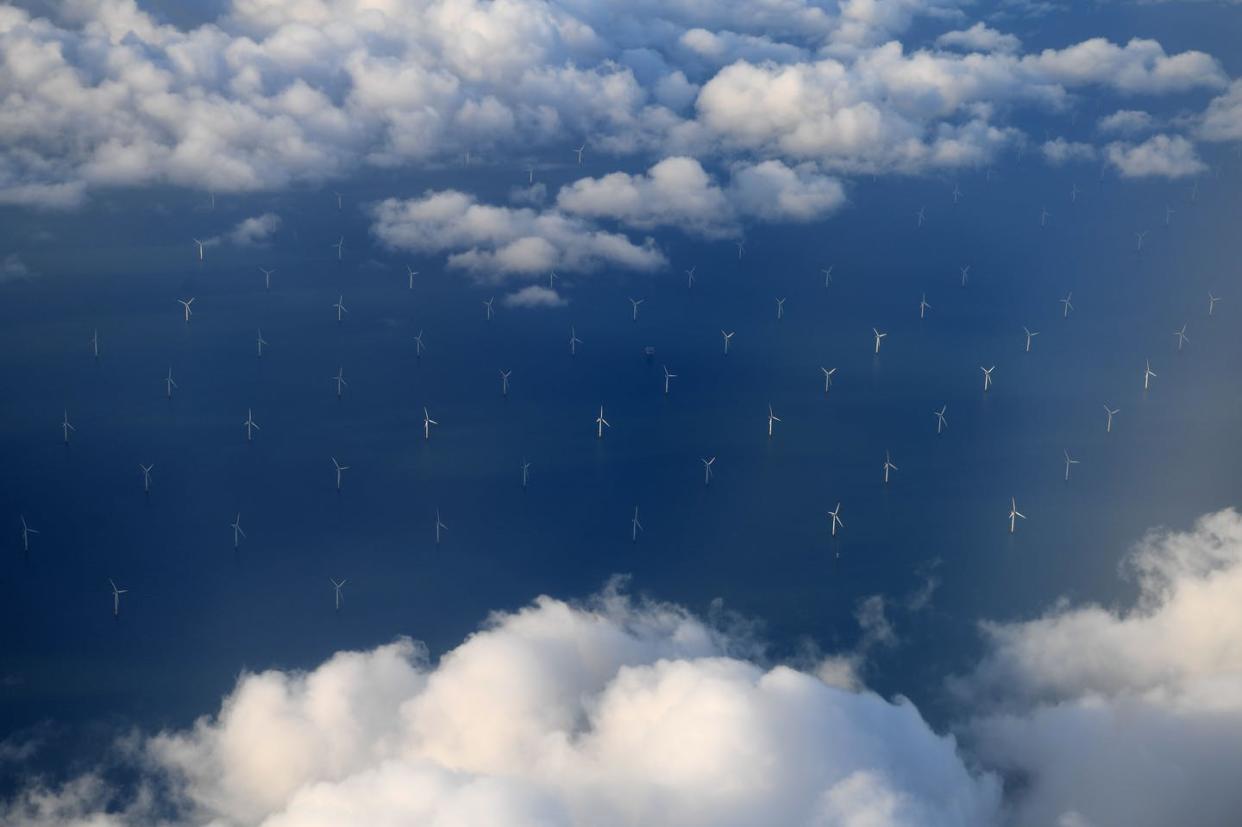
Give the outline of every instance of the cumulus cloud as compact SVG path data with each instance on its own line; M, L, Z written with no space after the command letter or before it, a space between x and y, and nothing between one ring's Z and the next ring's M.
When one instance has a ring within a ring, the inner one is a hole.
M1149 113L1139 110L1121 110L1100 118L1096 127L1099 132L1107 134L1134 135L1150 131L1154 126L1154 120Z
M158 735L141 745L147 773L157 773L179 806L174 823L240 823L287 827L393 824L586 825L946 825L989 825L999 816L998 780L968 769L951 738L933 732L910 703L832 686L812 674L784 666L763 667L736 654L750 647L673 606L634 602L611 590L584 606L543 598L516 613L499 615L433 666L420 646L405 640L363 652L341 652L307 674L272 671L244 675L216 714L199 720L191 730ZM89 779L61 790L30 793L2 814L13 824L19 807L111 825L143 823L144 802L95 814L100 798Z
M989 651L971 676L954 684L975 708L991 709L969 724L970 740L986 765L1021 776L1024 790L1014 798L1015 823L1161 826L1190 819L1199 825L1231 825L1242 810L1242 790L1236 782L1242 754L1242 592L1242 517L1228 510L1202 517L1190 532L1159 531L1149 534L1125 561L1124 570L1136 580L1140 596L1132 609L1061 605L1032 622L984 624Z
M520 308L543 308L562 307L567 305L568 301L552 288L532 284L528 285L506 295L503 300L504 306Z
M1231 141L1242 140L1242 81L1235 81L1224 94L1212 100L1203 116L1199 129L1199 136L1210 141Z
M0 283L12 281L32 279L36 274L24 262L17 253L10 253L0 260Z
M945 48L982 52L1000 52L1011 53L1019 50L1021 43L1016 36L996 30L981 22L977 22L968 29L948 32L937 38L936 45Z
M480 204L472 195L450 190L426 193L422 198L385 200L372 208L372 232L379 241L392 249L431 253L448 252L448 265L469 272L480 278L496 280L509 275L526 276L541 275L553 269L583 273L609 267L646 271L657 270L668 263L650 238L637 245L624 235L601 230L588 221L557 210L540 210Z
M1045 160L1054 165L1060 165L1073 162L1087 162L1096 159L1098 154L1096 149L1093 145L1081 142L1066 141L1062 136L1041 144L1040 150Z
M1139 144L1116 142L1106 146L1106 159L1125 177L1157 177L1178 178L1194 175L1207 170L1206 166L1198 157L1193 144L1185 136L1158 134Z
M235 244L242 245L254 245L267 243L281 226L281 220L278 215L269 212L245 219L230 231L227 236L228 240Z

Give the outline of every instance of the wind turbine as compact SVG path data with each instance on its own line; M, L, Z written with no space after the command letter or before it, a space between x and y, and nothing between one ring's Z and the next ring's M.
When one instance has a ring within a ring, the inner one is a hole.
M981 365L980 368L984 375L983 388L984 392L988 391L992 382L992 373L996 365L985 368Z
M916 226L921 228L925 221L925 207L920 207L916 214L917 223Z
M595 421L597 425L597 439L603 439L604 427L611 427L609 422L604 418L604 406L601 404L597 417Z
M1023 329L1026 337L1025 352L1030 352L1033 338L1039 334L1039 331L1032 331L1024 325Z
M1178 347L1179 353L1182 349L1184 344L1189 341L1189 340L1185 333L1187 325L1183 324L1181 328L1173 333L1178 339Z
M881 332L877 329L873 327L873 332L875 337L874 344L874 354L878 355L881 345L882 339L889 335L885 332Z
M1009 514L1009 533L1013 534L1015 532L1016 518L1026 519L1026 516L1017 510L1016 505L1016 498L1011 497L1011 508Z
M258 329L257 334L257 345L258 357L261 358L263 354L263 346L269 343L262 337L261 329Z
M338 210L342 210L342 194L338 191L333 191L336 197Z
M406 267L408 279L408 289L412 290L414 285L414 281L415 277L419 274L419 271L414 270L407 265Z
M745 247L742 241L735 242L738 253L738 259L741 260L743 256Z
M68 421L67 408L64 412L64 416L62 424L62 428L64 441L65 445L69 443L69 435L70 431L76 431L76 428Z
M494 313L493 308L494 300L494 296L482 301L485 306L485 317L487 321L492 320Z
M555 280L559 278L559 275L553 270L549 272L549 289L554 289L554 284Z
M634 513L631 521L632 525L632 542L636 542L637 534L644 529L638 519L639 507L635 505Z
M165 380L166 388L166 397L171 400L172 396L172 389L179 387L175 381L173 380L171 367L170 366Z
M111 578L109 579L114 603L114 617L118 617L119 613L120 595L127 593L128 589L120 589Z
M187 300L180 299L176 300L183 305L184 313L184 321L188 324L192 315L192 311L191 306L195 299L193 296Z
M1141 252L1145 238L1149 231L1134 232L1136 240L1136 252Z
M783 309L786 298L776 298L777 310L777 319L779 320L783 318Z
M29 551L29 536L32 534L39 534L39 531L30 527L23 514L20 518L22 529L21 533L22 535L23 549L24 553Z
M768 435L770 439L773 435L773 423L783 421L775 415L771 404L769 404L768 425Z
M151 475L154 465L144 465L140 463L139 467L143 475L144 493L149 493Z
M947 421L945 415L947 408L947 403L938 411L932 411L937 418L937 434L940 434L944 428L947 428Z
M338 366L338 374L331 379L336 383L336 394L339 400L342 396L342 388L349 385L343 376L343 367Z
M204 254L205 242L194 237L193 241L197 245L198 257L201 263L204 259Z
M705 486L709 485L712 477L712 466L716 459L715 455L709 458L701 458L701 461L704 467L705 479Z
M931 309L932 306L926 301L926 294L923 292L919 305L920 319L924 319L926 310Z
M1107 416L1106 429L1106 433L1110 433L1113 416L1120 413L1120 409L1111 409L1107 404L1103 404L1106 411Z
M685 271L688 281L688 288L693 287L695 278L696 265Z
M573 151L577 157L577 164L582 165L583 158L583 154L585 149L585 143Z
M1081 191L1076 182L1072 184L1071 195L1071 202L1074 203Z
M1214 309L1217 302L1220 301L1220 298L1213 295L1214 294L1209 293L1209 314L1208 312L1209 317L1214 316Z
M630 297L629 300L632 305L632 321L637 321L638 311L639 306L645 301L645 298L635 299Z
M954 204L958 203L963 194L959 187L955 182L954 188L952 194Z
M265 289L270 291L270 282L271 276L277 271L274 269L268 269L260 267L260 271L264 274L265 278Z
M1066 294L1068 295L1064 298L1058 301L1063 305L1063 318L1067 318L1070 311L1074 309L1071 301L1072 299L1072 291Z
M890 471L899 470L897 466L891 462L891 454L886 450L885 460L882 467L884 476L883 480L885 484L889 484Z
M830 286L833 280L833 270L836 265L830 265L829 267L820 271L820 272L824 274L824 285L826 288Z
M967 283L968 277L971 267L971 265L966 265L959 268L961 276L961 287L965 287Z
M253 420L252 411L249 407L247 417L243 424L246 428L247 438L248 442L252 441L253 430L261 430L260 426L255 422Z
M236 550L239 546L239 539L247 536L240 525L240 512L238 512L234 521L229 525L233 530L234 547Z
M664 378L664 393L666 397L669 393L670 385L670 380L673 378L677 378L677 374L670 373L666 365L663 366Z
M835 537L838 528L843 528L844 524L840 518L839 513L842 504L838 502L835 509L826 512L831 519L831 536Z
M429 441L430 435L430 428L433 424L438 426L438 422L430 417L428 409L425 405L424 407L424 426L425 440Z
M437 507L436 511L435 528L435 541L437 546L440 544L443 531L447 531L447 525L442 522L439 508Z
M569 341L570 346L571 356L576 356L576 345L583 342L576 335L576 331L575 327L571 325L571 337Z
M94 358L98 359L100 354L99 347L99 337L97 328L95 328L91 340Z
M1064 480L1068 482L1070 475L1070 467L1075 464L1079 464L1079 460L1072 459L1067 449L1064 452L1065 464Z
M507 397L509 382L509 378L511 374L512 370L499 370L499 374L502 381L502 396Z
M424 332L420 329L419 333L414 338L416 345L416 358L420 358L425 348L422 338Z
M527 489L528 474L531 464L524 457L521 464L522 480L522 489Z
M330 305L336 310L338 324L342 323L343 314L349 312L347 308L343 304L343 295L339 295L337 302Z
M330 583L333 585L335 594L335 610L339 611L343 599L342 590L343 586L347 583L347 579L344 579L338 582L334 579L330 578Z
M1041 208L1040 226L1045 228L1047 219L1052 215L1046 208Z
M343 253L344 239L342 235L339 240L335 243L329 246L336 248L338 255L338 261L343 260Z
M821 371L824 375L824 392L826 395L829 391L832 383L832 378L838 368L827 369L821 365Z
M1166 204L1165 213L1165 222L1166 226L1170 225L1172 215L1175 214L1175 210L1170 206Z
M344 466L340 464L335 457L332 457L332 461L334 465L336 476L336 490L340 491L342 487L342 481L343 471L349 470L349 466Z
M533 183L533 174L535 169L533 164L527 164L525 168L528 173L528 185Z
M729 347L731 339L735 335L735 331L727 332L722 329L721 332L724 343L724 354L727 356L729 352Z

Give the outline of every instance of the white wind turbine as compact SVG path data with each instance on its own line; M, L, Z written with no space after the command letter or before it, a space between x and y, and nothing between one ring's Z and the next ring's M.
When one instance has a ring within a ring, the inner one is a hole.
M919 305L920 319L924 319L926 311L932 307L926 300L926 294L923 292Z
M595 420L597 427L597 439L602 439L604 434L604 427L611 427L609 423L604 416L604 408L601 403L598 414Z
M891 462L891 454L886 450L885 460L883 464L883 480L885 484L889 484L890 472L892 471L899 470L897 466Z
M1011 497L1011 508L1009 514L1009 533L1013 534L1015 532L1016 520L1017 518L1026 519L1026 516L1016 509L1016 498Z
M243 423L246 429L247 441L251 443L254 430L261 430L260 426L253 420L252 414L252 410L248 408L247 418Z
M1024 325L1023 329L1026 337L1025 343L1025 352L1030 352L1033 338L1039 334L1039 331L1032 331Z
M21 533L24 553L29 551L29 536L33 534L39 534L39 531L30 527L23 514L20 517L22 528Z
M1066 294L1068 295L1058 301L1063 305L1063 318L1067 318L1070 311L1074 309L1071 301L1072 299L1072 291Z
M494 296L482 301L485 307L485 320L489 321L493 319L494 311L493 307L494 303Z
M343 303L343 295L339 295L337 301L331 305L336 311L336 316L339 325L343 319L343 314L349 312Z
M98 329L95 327L91 340L93 351L93 355L95 359L98 359L100 354Z
M171 400L172 396L172 390L179 387L172 377L172 370L169 366L165 381L166 387L166 397Z
M145 465L140 463L139 466L143 476L143 487L144 493L149 493L151 478L151 472L154 466L153 465Z
M700 458L704 468L705 480L705 486L709 485L713 475L712 467L716 459L715 455L709 458Z
M735 331L726 332L722 328L721 332L724 344L724 354L727 356L729 352L729 348L731 340L735 334Z
M523 489L527 488L528 475L531 464L524 457L521 464L522 480L522 487Z
M885 332L881 332L877 329L873 327L874 339L874 354L878 355L881 346L881 342L888 334Z
M786 298L776 298L777 310L777 319L779 320L783 318L783 310Z
M1111 427L1114 415L1120 413L1120 409L1111 409L1107 404L1103 404L1107 415L1106 428L1106 433L1111 433Z
M983 389L985 393L989 390L992 383L992 373L996 366L995 365L986 368L980 365L980 369L983 373Z
M1187 323L1183 325L1178 331L1174 331L1173 335L1177 337L1178 341L1178 351L1180 352L1185 344L1190 340L1186 334Z
M836 373L837 368L828 369L828 368L821 366L821 371L824 376L824 393L827 394L831 387L833 375Z
M270 284L271 276L277 271L274 269L270 269L259 267L260 271L264 274L265 280L265 289L270 291Z
M1068 482L1070 477L1070 469L1072 465L1079 464L1080 461L1072 458L1071 457L1067 450L1064 451L1065 463L1064 480Z
M582 340L577 337L575 327L571 325L571 337L569 341L571 356L576 356L576 345L582 343Z
M507 397L509 385L509 380L512 370L499 370L499 374L501 379L502 389L502 396Z
M187 299L178 299L177 302L183 305L184 321L188 324L192 315L192 311L191 306L195 299L194 297Z
M971 266L970 264L959 268L961 278L960 283L963 288L966 286Z
M632 321L637 321L638 314L640 305L645 302L645 298L633 299L635 298L629 298L629 300L632 305Z
M437 506L435 521L435 541L437 546L440 544L442 536L442 532L448 529L447 525L442 522L439 508Z
M685 271L688 281L688 288L693 287L695 279L695 273L697 266L692 266L691 268Z
M69 433L72 431L76 431L76 428L69 422L66 408L62 423L62 427L64 444L69 444Z
M669 393L671 379L677 378L677 374L671 373L666 365L663 366L664 380L664 393L667 397Z
M633 517L631 521L632 525L632 542L636 542L637 534L644 529L638 519L639 507L635 505Z
M773 435L773 426L775 422L781 422L782 420L775 415L772 405L769 403L768 426L768 435L770 439Z
M408 289L411 290L413 289L415 277L420 273L407 265L406 267L408 279Z
M335 602L335 610L339 611L343 599L342 588L347 583L347 579L344 579L338 582L334 579L330 578L330 582L334 588Z
M835 265L831 265L827 268L823 268L819 271L824 275L824 284L825 288L829 287L832 283L833 279L833 272Z
M1144 378L1144 391L1149 390L1150 379L1157 377L1157 374L1151 369L1149 360L1147 360L1145 365Z
M438 422L430 417L428 408L424 405L424 428L425 440L429 441L430 435L430 428L434 425L438 426Z
M419 333L414 338L416 345L416 358L420 358L425 348L425 346L422 338L424 331L420 329Z
M343 258L343 253L344 239L342 235L339 240L335 243L329 246L336 248L338 255L338 261L341 261Z
M342 465L337 461L335 457L331 457L335 469L336 481L336 490L340 491L342 487L342 480L344 470L349 470L349 466Z
M1209 309L1208 313L1209 317L1214 316L1214 310L1216 303L1220 301L1220 298L1215 296L1209 292L1208 296L1209 300Z
M198 257L201 263L204 259L204 254L205 242L194 237L193 241L197 247Z
M932 411L937 418L937 434L940 434L944 428L947 428L947 421L945 415L947 408L947 403L938 411Z
M128 589L123 589L119 588L112 579L109 579L113 598L114 608L114 618L119 616L120 595L127 593Z
M339 400L342 396L342 388L348 386L348 382L343 378L343 367L338 366L338 374L332 378L336 385L336 394Z
M826 512L831 519L831 536L835 537L838 528L843 528L844 524L839 515L841 504L839 501L833 510Z
M261 329L257 329L257 347L258 357L262 359L263 351L263 347L269 343L263 338Z
M245 538L246 534L240 525L240 512L238 512L234 521L229 525L233 530L234 549L239 548L239 542L241 538Z

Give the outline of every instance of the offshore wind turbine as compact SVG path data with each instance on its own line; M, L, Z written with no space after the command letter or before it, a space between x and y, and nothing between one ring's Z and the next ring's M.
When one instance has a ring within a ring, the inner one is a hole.
M881 332L877 329L873 327L874 339L874 354L878 355L881 346L881 342L888 334L885 332Z
M572 151L576 154L577 160L577 164L582 165L583 158L583 154L585 149L585 143L578 148Z
M1079 464L1080 461L1072 458L1068 452L1068 450L1064 450L1065 463L1064 480L1068 482L1070 475L1070 467L1075 464Z
M406 267L408 280L408 289L412 291L414 284L414 279L420 272L413 269L407 265Z
M435 541L437 546L440 544L442 536L442 532L448 529L447 525L442 522L439 507L436 508L435 527Z
M197 247L198 257L201 263L204 259L204 254L205 242L194 237L193 241Z
M831 388L832 378L838 368L829 369L821 366L821 371L824 375L824 393L827 394Z
M605 427L611 427L609 423L604 416L604 408L601 403L598 414L595 420L597 427L597 439L602 439L603 437Z
M684 272L687 276L688 284L688 288L693 287L695 279L695 273L697 266L697 264Z
M434 425L438 426L438 422L430 417L428 409L425 405L424 408L424 428L425 440L429 441L430 435L430 428Z
M1178 338L1178 351L1182 350L1184 344L1189 341L1189 340L1185 333L1187 324L1183 324L1183 326L1172 334Z
M485 320L489 321L492 320L494 313L493 307L494 303L494 296L482 301L485 307Z
M179 387L172 377L172 369L169 367L165 381L166 387L166 397L171 400L172 396L172 390Z
M783 318L783 309L786 298L776 298L777 310L777 319L779 320Z
M1214 316L1214 309L1217 302L1220 301L1220 298L1215 296L1209 292L1208 296L1209 300L1209 309L1208 313L1209 317Z
M947 421L945 415L947 408L947 403L938 411L932 411L937 418L937 434L940 434L944 428L947 428Z
M670 380L677 377L677 374L671 373L666 365L663 365L664 381L664 394L669 396Z
M342 202L342 193L338 191L333 191L336 197L337 205L338 210L341 210L343 205Z
M730 342L735 334L735 331L726 332L722 328L721 332L724 344L724 353L727 357L729 351Z
M264 274L265 280L265 289L270 291L270 282L271 276L277 271L274 269L270 269L259 267L260 271Z
M1136 240L1136 252L1141 252L1145 238L1150 231L1134 232Z
M335 610L339 611L343 599L342 590L343 586L347 583L347 579L344 579L338 582L335 579L329 578L331 583L334 588L335 602Z
M1144 374L1144 391L1148 391L1149 387L1150 379L1156 377L1157 375L1150 367L1150 362L1148 359L1146 362Z
M248 408L247 418L243 423L246 429L247 441L251 443L254 430L261 430L260 426L253 420L252 413L252 409Z
M700 458L704 468L705 480L705 486L709 485L712 478L712 466L716 460L715 456L708 458Z
M1041 209L1040 220L1040 226L1045 228L1047 220L1051 215L1051 213L1046 207Z
M826 512L831 519L831 536L835 537L838 528L843 528L844 524L840 518L839 513L842 504L838 502L833 510Z
M926 310L933 308L926 300L926 294L923 292L919 305L920 319L924 319Z
M1032 331L1024 325L1023 328L1025 335L1025 352L1030 352L1033 338L1039 334L1039 331Z
M882 467L883 469L883 480L885 484L889 484L890 472L892 471L899 470L897 466L891 462L891 457L890 452L886 450L885 460Z
M639 507L635 505L633 517L631 521L632 527L632 542L636 542L637 534L644 529L638 519Z
M178 299L177 302L183 305L184 321L188 324L192 315L192 311L191 306L195 299L194 297L187 299Z
M1058 301L1063 305L1063 318L1067 318L1070 311L1074 309L1072 302L1072 290L1063 298Z
M509 382L509 378L511 374L512 370L499 370L499 374L501 379L502 389L502 396L507 397Z
M833 270L836 265L830 265L828 268L820 269L824 276L824 285L826 288L830 286L833 280Z
M98 359L100 354L99 347L99 340L98 329L95 327L91 340L93 351L93 355L95 359Z
M114 609L113 613L115 618L119 616L120 595L127 593L128 589L124 589L118 588L117 584L110 578L109 578L113 599Z
M527 164L525 168L528 174L528 185L533 184L533 174L535 169L533 164Z
M1113 419L1113 416L1120 413L1120 409L1112 409L1106 404L1102 405L1106 411L1107 416L1106 429L1106 433L1110 433Z
M261 329L257 329L257 346L258 358L262 358L263 352L263 347L269 343L263 338Z
M549 272L548 278L549 280L549 289L554 289L554 281L561 277L553 270Z
M416 358L420 358L425 348L422 338L423 334L423 330L420 329L419 333L414 338L416 346Z
M342 478L344 470L349 470L350 467L339 464L335 457L331 457L335 469L336 481L336 490L340 491L342 487Z
M576 345L583 342L576 335L576 328L571 325L571 337L569 341L571 356L576 356Z
M992 383L992 373L996 366L995 365L986 368L980 365L980 369L983 373L983 389L985 393L989 390Z
M745 248L744 242L740 241L735 242L738 254L738 258L740 261L743 257Z
M1076 200L1081 191L1076 182L1072 184L1071 195L1071 203L1077 202Z
M1165 225L1169 226L1171 222L1171 217L1175 214L1175 210L1169 205L1166 205L1165 212Z
M776 416L771 404L769 404L768 425L768 435L770 439L773 435L773 423L783 421L778 417Z
M521 472L522 488L527 489L528 475L531 464L524 457L521 464Z
M331 379L336 383L336 394L339 400L342 396L342 388L349 385L343 376L343 367L338 365L338 374Z
M925 207L920 207L916 212L916 226L921 228L925 221Z
M343 314L349 312L343 303L343 294L338 296L338 301L330 305L337 311L336 313L338 324L342 322L343 318Z
M151 472L154 466L153 465L145 465L140 463L139 466L143 476L143 487L144 493L149 493L151 477Z
M341 261L343 258L343 253L344 239L342 235L338 240L339 241L329 246L336 248L338 255L338 261Z
M958 203L963 194L959 186L955 183L953 191L952 190L953 203Z
M1016 518L1026 519L1026 516L1016 509L1016 498L1011 497L1011 508L1009 514L1009 533L1013 534L1015 532Z
M69 444L69 433L72 431L76 431L76 428L68 421L67 408L64 412L64 415L62 425L64 444Z
M229 525L233 530L234 549L239 548L239 539L247 537L240 525L240 512L238 512L234 521Z
M33 534L39 534L39 531L30 527L23 514L20 517L22 528L21 532L24 552L29 552L29 536Z
M635 299L630 297L629 300L632 305L632 321L637 321L639 307L645 300L645 298Z
M961 278L960 283L963 288L966 286L971 266L972 265L966 265L959 268Z

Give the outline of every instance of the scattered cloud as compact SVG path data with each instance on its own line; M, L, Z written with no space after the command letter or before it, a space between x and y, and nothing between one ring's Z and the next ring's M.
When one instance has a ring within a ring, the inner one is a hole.
M1020 49L1021 42L1016 36L993 29L982 22L977 22L968 29L948 32L937 38L936 45L942 48L955 49L966 51L1015 53Z
M1224 94L1212 100L1202 118L1198 133L1201 138L1210 141L1235 141L1242 140L1242 81L1235 81Z
M269 212L245 219L230 231L227 236L228 240L235 244L246 246L263 244L270 241L281 225L281 220L278 215Z
M519 308L543 308L562 307L567 305L568 301L552 288L532 284L528 285L506 295L503 300L504 306Z
M1046 161L1051 164L1056 165L1079 162L1089 162L1095 160L1098 156L1097 149L1093 145L1081 142L1068 141L1061 137L1043 143L1040 149Z
M970 706L984 710L969 726L970 739L984 765L1020 775L1024 789L1014 798L1014 824L1123 824L1146 827L1176 823L1192 812L1198 825L1231 825L1242 810L1242 791L1236 783L1242 733L1242 616L1242 517L1228 509L1201 518L1190 532L1153 531L1126 560L1123 570L1138 582L1138 604L1127 610L1060 604L1042 617L1027 622L983 624L989 651L971 675L953 684Z
M17 253L10 253L0 260L0 283L34 278L36 274L23 261Z
M1116 142L1106 146L1106 159L1125 177L1153 177L1179 178L1199 174L1208 168L1198 157L1193 144L1186 137L1158 134L1139 144Z
M1155 125L1154 119L1149 113L1139 110L1120 110L1099 119L1096 129L1102 133L1128 136L1132 136L1151 131Z

